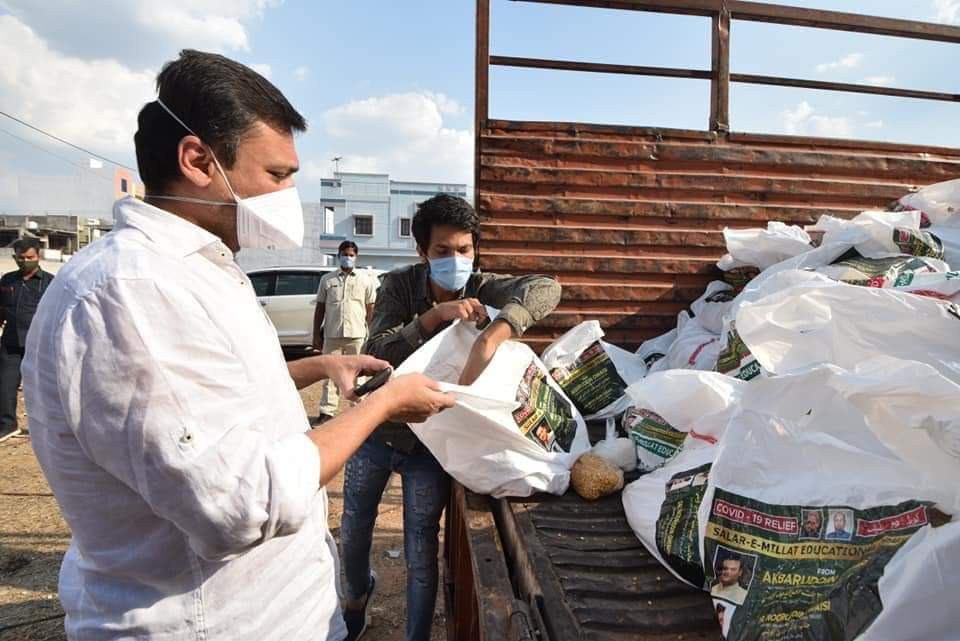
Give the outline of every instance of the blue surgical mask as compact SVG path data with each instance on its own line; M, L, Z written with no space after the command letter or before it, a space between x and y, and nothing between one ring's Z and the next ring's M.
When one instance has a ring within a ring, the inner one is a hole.
M339 255L339 260L340 266L345 269L354 269L356 261L356 256Z
M473 271L473 258L457 255L453 256L435 259L429 259L430 273L431 280L445 291L452 292L458 292L465 287Z

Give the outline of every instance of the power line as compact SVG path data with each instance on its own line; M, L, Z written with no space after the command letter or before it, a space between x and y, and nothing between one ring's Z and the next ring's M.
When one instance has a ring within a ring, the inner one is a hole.
M4 129L0 128L0 132L36 148L41 151L57 158L82 170L90 172L95 176L105 181L112 183L113 180L97 173L90 168L74 162L67 158L61 156L31 141L16 135Z
M4 116L18 123L66 145L90 155L94 157L131 171L136 172L137 170L131 167L91 151L61 138L53 134L35 126L7 113L0 111L0 115Z

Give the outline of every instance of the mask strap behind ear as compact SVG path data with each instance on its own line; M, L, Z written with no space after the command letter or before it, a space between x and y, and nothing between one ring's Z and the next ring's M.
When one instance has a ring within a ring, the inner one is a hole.
M160 105L170 116L192 135L202 140L202 138L171 110L158 96L155 102ZM219 172L223 178L231 194L237 202L241 200L233 189L224 171L211 147L210 149L211 155Z

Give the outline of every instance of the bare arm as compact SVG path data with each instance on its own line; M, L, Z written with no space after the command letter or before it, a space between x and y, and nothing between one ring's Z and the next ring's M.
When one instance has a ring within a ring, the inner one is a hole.
M472 385L487 367L500 345L513 336L513 329L507 321L498 318L486 328L476 339L460 376L459 383L467 386Z
M342 394L349 400L353 400L352 391L357 377L361 375L371 375L389 366L388 362L366 355L320 355L303 358L287 363L288 371L298 390L302 389L324 379L332 379Z

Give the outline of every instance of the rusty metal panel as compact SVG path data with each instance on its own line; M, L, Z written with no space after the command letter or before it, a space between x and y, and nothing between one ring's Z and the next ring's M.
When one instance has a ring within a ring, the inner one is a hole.
M760 226L770 220L809 225L825 214L847 218L865 209L878 208L916 188L960 175L960 149L748 134L667 130L584 124L488 120L478 134L478 208L483 219L481 264L484 270L511 273L545 273L557 275L565 290L559 310L535 327L526 338L538 349L580 321L598 318L612 341L629 348L674 326L676 314L700 294L708 281L719 276L714 264L724 251L722 228Z
M526 605L515 598L503 553L489 498L473 494L454 481L450 503L446 512L444 542L444 579L447 631L447 639L461 641L532 641L530 615Z

